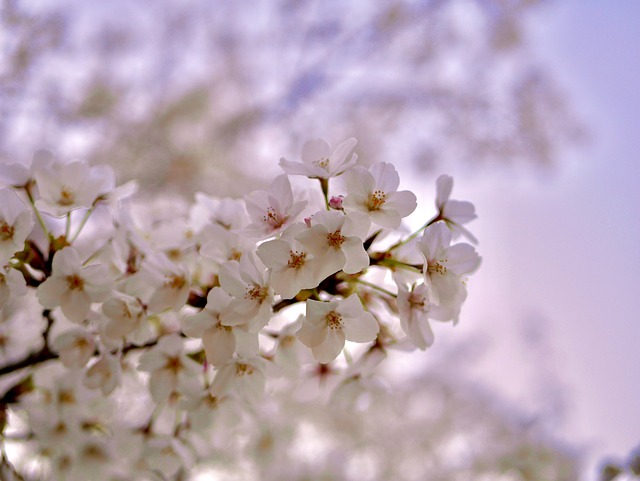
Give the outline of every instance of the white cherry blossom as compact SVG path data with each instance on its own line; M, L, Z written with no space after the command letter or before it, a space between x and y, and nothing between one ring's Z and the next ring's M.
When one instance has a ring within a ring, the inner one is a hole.
M144 352L139 361L139 370L150 372L149 389L154 402L161 402L177 391L183 383L190 383L195 375L201 370L200 365L185 355L183 341L176 334L163 336L155 347L148 351Z
M219 273L220 284L223 289L234 297L227 307L221 314L221 320L224 325L231 326L246 324L250 332L257 332L268 323L272 312L271 307L273 299L273 291L268 282L268 275L266 269L258 266L258 262L254 255L245 255L238 261L229 261L222 266Z
M450 309L457 313L466 296L466 288L462 279L463 275L472 273L480 265L480 259L473 246L463 243L451 245L452 235L451 230L442 222L438 222L426 228L423 235L417 243L418 249L424 259L424 282L429 289L431 300L439 306Z
M36 170L35 178L41 198L36 201L36 206L42 211L57 217L62 217L72 210L81 207L90 208L96 199L108 193L115 188L115 175L111 167L104 165L93 167L84 162L77 161L64 164L57 163L50 166L45 166Z
M0 190L0 264L6 263L15 253L23 250L25 241L33 228L34 224L31 212L28 207L24 204L13 190L9 188L4 188Z
M230 359L236 350L236 340L245 345L252 344L251 352L255 354L258 350L258 338L257 333L249 333L241 326L228 326L223 324L220 317L233 298L220 287L215 287L207 294L207 303L204 309L198 314L185 318L182 323L183 331L187 336L202 339L207 361L216 366L220 366Z
M356 163L357 158L357 154L351 154L358 141L354 138L349 138L341 143L332 151L329 143L322 139L315 139L307 141L303 146L302 153L302 162L289 161L283 158L280 161L280 166L287 174L294 175L302 175L312 178L326 179L340 175Z
M113 284L104 265L92 265L84 266L75 248L69 246L57 252L54 256L52 265L53 269L51 276L44 281L37 289L37 296L42 306L49 309L60 306L65 316L73 322L80 323L85 319L91 309L91 303L104 301L112 291Z
M477 239L462 225L478 217L475 213L475 206L469 201L449 200L453 186L453 177L446 175L440 175L436 182L436 206L438 210L439 216L449 227L453 231L454 237L462 235L474 243L478 243Z
M369 257L364 248L363 241L366 236L369 226L367 217L357 212L352 215L345 215L339 212L321 211L312 216L309 229L301 230L296 239L305 249L315 257L318 268L318 281L323 280L328 276L342 269L345 273L354 274L369 266Z
M144 326L146 318L146 313L144 308L139 299L120 292L114 292L112 297L106 300L102 305L102 311L106 318L106 323L102 330L103 334L107 337L114 340L122 339L137 330L141 330Z
M241 398L247 401L257 401L261 399L264 393L266 380L264 361L261 357L246 358L238 357L228 361L219 368L210 389L211 393L215 396L220 396L229 392L233 392Z
M2 308L10 297L16 297L25 295L27 292L26 282L23 275L21 273L7 265L8 266L0 267L0 309Z
M399 184L399 175L392 164L382 162L374 165L369 170L360 166L353 167L348 174L348 194L342 204L344 209L348 212L359 211L367 214L373 223L386 228L397 229L401 223L401 219L412 213L416 207L416 197L411 191L397 191Z
M310 300L306 301L306 315L303 325L297 334L302 343L311 348L315 359L322 363L328 363L334 360L342 351L346 340L362 343L375 340L379 331L379 326L372 314L364 310L357 294L354 294L343 300L326 302Z
M277 234L289 225L294 222L307 204L305 200L295 201L290 183L285 173L276 177L267 191L255 191L245 196L246 209L252 222L246 228L246 232L265 238Z
M86 372L84 383L89 389L100 389L103 395L108 396L120 383L122 375L121 363L119 358L109 354L105 354L96 361Z
M65 367L78 369L85 366L94 353L95 349L95 341L93 336L84 329L72 329L61 334L53 340L53 348L58 354Z
M186 304L189 294L189 290L191 286L191 278L185 265L172 263L164 254L160 254L146 258L141 273L140 282L147 282L152 289L152 293L147 303L148 312L153 313L161 312L167 309L177 311Z
M281 238L265 242L258 247L257 255L270 270L270 284L274 291L285 299L293 298L301 289L310 289L316 287L320 280L319 275L320 263L294 238L297 234L307 229L306 225L302 223L296 223L288 228Z
M447 320L451 319L455 316L455 312L450 309L435 305L430 302L428 289L426 285L413 283L408 288L405 282L396 278L398 288L397 303L401 327L413 344L423 351L434 343L434 336L428 319Z

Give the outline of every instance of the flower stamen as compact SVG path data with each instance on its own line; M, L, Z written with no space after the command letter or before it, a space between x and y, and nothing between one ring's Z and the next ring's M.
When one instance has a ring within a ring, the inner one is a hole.
M384 205L386 200L386 193L380 190L375 190L369 197L367 203L367 208L371 211L375 211L380 209Z

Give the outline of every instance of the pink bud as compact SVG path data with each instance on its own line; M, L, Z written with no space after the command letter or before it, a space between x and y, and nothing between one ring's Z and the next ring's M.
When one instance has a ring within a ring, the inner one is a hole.
M330 200L329 201L329 206L334 209L338 210L342 210L342 205L344 197L344 196L340 195L338 196L332 196Z
M306 217L305 219L304 217L304 221L307 226L307 227L311 227L311 217Z

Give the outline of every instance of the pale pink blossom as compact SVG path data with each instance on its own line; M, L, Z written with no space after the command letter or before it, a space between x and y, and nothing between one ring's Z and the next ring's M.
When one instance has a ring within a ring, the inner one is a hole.
M109 276L106 268L102 265L92 265L84 266L75 248L71 247L65 247L54 255L52 266L53 270L52 275L43 282L37 289L37 296L42 306L49 309L60 306L65 316L70 320L77 323L81 323L89 313L92 303L104 301L112 291L113 283Z
M15 253L23 250L25 241L33 229L34 223L30 209L23 203L15 192L9 188L0 189L0 265L7 263Z
M473 246L463 243L451 245L452 235L451 230L442 222L438 222L426 228L422 236L416 244L424 260L424 280L429 292L432 302L444 308L450 309L456 313L453 320L456 320L462 303L466 297L466 288L463 282L462 276L474 272L480 264L480 259Z
M274 179L267 191L255 191L245 196L246 209L252 222L246 228L247 232L264 238L277 234L289 225L294 222L307 204L305 200L295 201L287 175L283 174Z
M349 213L355 211L367 213L373 223L386 228L397 229L401 223L401 219L412 213L416 207L416 197L411 191L397 191L399 184L399 175L392 164L382 162L372 166L369 170L360 166L353 167L348 174L348 194L343 203L344 209Z
M380 327L372 314L364 310L357 294L354 294L343 300L326 302L310 300L306 301L306 316L303 324L297 335L302 343L311 348L315 359L322 363L328 363L334 360L342 351L346 340L361 343L370 342L376 339Z
M280 166L287 174L294 175L302 175L312 178L326 179L340 175L356 163L357 158L357 154L351 154L358 141L354 138L349 138L341 143L332 151L330 146L324 139L315 139L307 141L303 146L302 155L302 162L289 161L283 158L280 161Z
M447 175L440 175L436 182L436 205L440 219L444 221L452 231L455 237L460 235L464 236L472 242L478 244L477 238L461 225L469 222L477 217L474 205L469 201L450 200L450 196L453 188L453 178Z
M321 211L311 217L311 227L301 231L295 238L305 249L315 257L315 262L318 267L317 279L320 281L340 270L350 274L355 274L369 266L369 257L364 248L363 243L369 227L369 220L359 212L349 215L338 212Z
M41 198L36 201L36 205L40 211L50 214L56 217L62 217L72 210L81 207L90 208L100 196L107 194L115 188L115 175L112 168L105 165L90 167L87 163L78 161L65 164L56 164L36 169L35 178Z

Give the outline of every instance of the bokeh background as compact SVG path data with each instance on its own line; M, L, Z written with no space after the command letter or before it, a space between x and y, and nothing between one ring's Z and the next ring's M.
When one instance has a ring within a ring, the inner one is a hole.
M604 458L622 459L640 443L640 325L637 314L640 221L637 154L640 150L640 29L640 5L630 0L609 4L588 0L395 0L386 2L290 0L231 2L116 0L108 2L4 0L0 3L0 162L29 161L35 149L46 148L65 158L78 157L115 166L120 180L138 179L142 195L170 194L192 200L195 191L226 197L264 186L276 171L279 157L297 159L304 140L322 136L334 144L355 135L362 164L389 161L400 167L403 186L415 191L424 210L410 221L416 227L431 215L436 176L446 172L455 176L454 198L474 201L481 217L471 226L480 241L483 266L469 283L469 297L459 326L436 325L436 345L425 353L393 355L383 375L401 392L410 392L413 375L431 376L425 384L447 394L451 407L441 412L484 420L490 440L535 437L535 446L544 446L550 458L536 458L542 449L511 453L519 464L488 452L505 448L470 437L474 452L487 451L486 463L506 463L503 471L518 479L539 479L521 461L543 464L546 459L567 459L567 480L577 465L583 479L595 479ZM473 426L453 422L448 429L463 434Z

